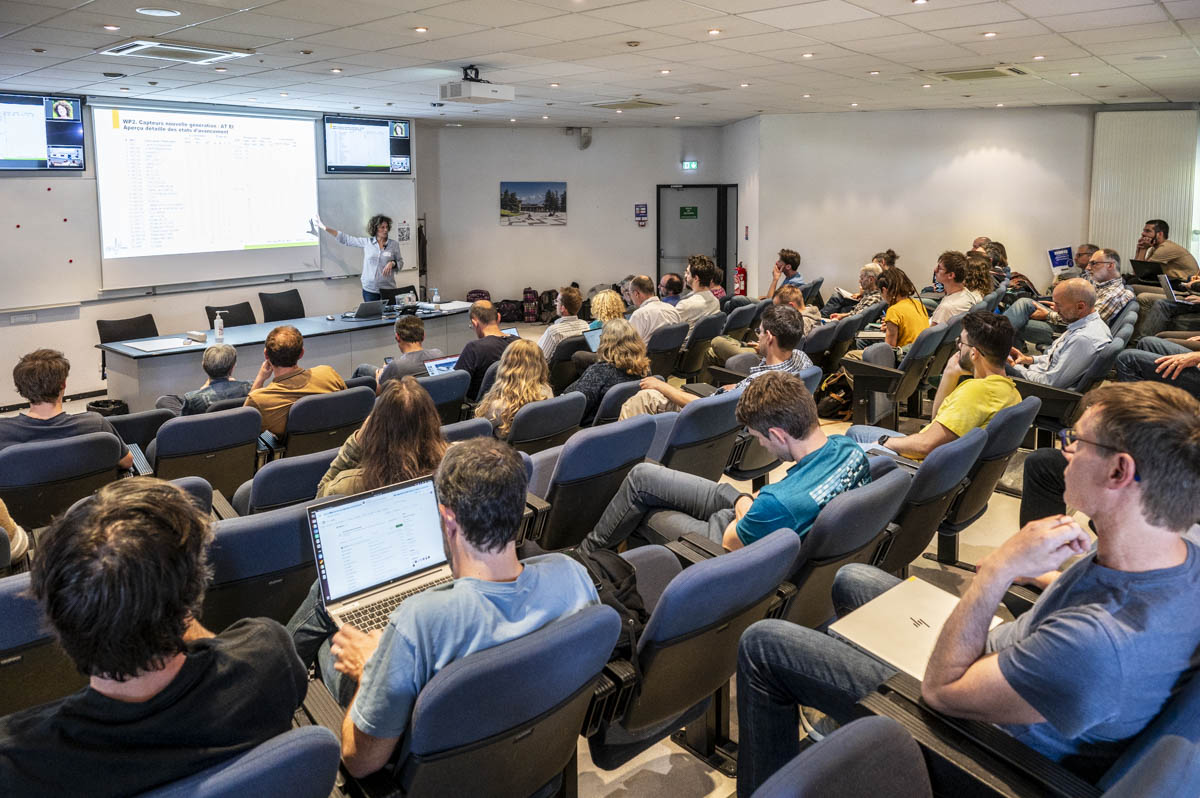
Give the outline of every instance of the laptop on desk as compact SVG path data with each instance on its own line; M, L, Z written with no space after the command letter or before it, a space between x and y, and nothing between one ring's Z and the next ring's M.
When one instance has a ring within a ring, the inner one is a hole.
M453 355L424 361L423 364L429 376L434 376L442 374L453 371L460 355Z
M1128 262L1136 277L1144 281L1153 282L1157 280L1158 276L1162 274L1162 264L1154 261L1132 259Z
M923 679L925 669L942 628L959 601L958 597L916 577L910 577L828 626L830 633L879 660L919 680ZM1003 620L994 616L990 629L1000 624Z
M376 320L382 318L384 302L380 300L368 301L361 303L356 311L344 313L341 317L345 320Z
M321 589L322 604L337 625L348 623L365 632L384 628L392 611L405 599L436 585L450 582L453 578L445 555L438 505L432 477L425 477L308 507L308 523Z

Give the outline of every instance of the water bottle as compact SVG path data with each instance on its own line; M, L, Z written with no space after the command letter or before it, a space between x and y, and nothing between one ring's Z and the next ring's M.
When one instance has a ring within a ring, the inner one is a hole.
M218 343L223 341L224 325L222 314L227 311L216 311L214 315L214 323L215 339Z
M433 304L437 304L441 302L441 300L438 288L434 287L432 291L432 297L431 301Z

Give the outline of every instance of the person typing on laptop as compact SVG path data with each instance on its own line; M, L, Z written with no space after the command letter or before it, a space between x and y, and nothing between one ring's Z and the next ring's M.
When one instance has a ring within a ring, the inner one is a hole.
M1195 519L1193 497L1200 488L1200 401L1175 388L1153 383L1099 387L1086 396L1087 410L1066 436L1066 501L1089 516L1095 525L1096 545L1071 516L1057 515L1032 521L980 563L977 574L945 624L925 670L921 693L931 708L951 716L993 723L1039 752L1093 782L1118 758L1128 743L1156 717L1179 686L1195 674L1200 636L1200 548L1183 536ZM855 703L897 672L895 668L821 632L770 619L750 626L740 642L737 694L740 731L738 793L744 797L798 752L797 703L820 710L841 723L855 717ZM840 569L833 587L834 604L840 616L882 594L900 580L869 566L853 565ZM1039 577L1050 584L1030 611L988 632L992 617L1010 583ZM1084 555L1060 574L1053 573L1069 556Z
M387 380L399 379L406 376L426 376L427 372L423 364L427 360L443 357L443 352L437 348L424 349L425 331L423 321L415 315L404 315L397 319L394 326L395 339L401 354L382 367L376 367L368 363L357 365L353 377L375 376L377 394Z
M342 758L351 775L361 777L379 770L390 760L405 729L414 703L424 685L448 663L536 631L546 624L599 602L597 593L584 567L564 555L553 553L517 561L515 542L525 508L526 474L520 455L502 441L480 438L462 442L448 449L434 477L443 549L454 579L405 599L391 614L383 629L366 633L346 623L333 636L329 650L334 659L335 677L358 686L342 725Z

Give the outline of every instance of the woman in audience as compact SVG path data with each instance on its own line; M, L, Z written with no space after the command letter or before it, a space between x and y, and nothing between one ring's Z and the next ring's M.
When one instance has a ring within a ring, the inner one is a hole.
M441 431L439 414L427 391L410 376L385 383L372 411L361 427L349 436L319 484L317 496L350 495L430 474L435 471L447 447Z
M3 556L3 547L0 547L0 567L7 567L11 563L16 562L24 558L29 549L29 538L25 530L13 520L3 501L0 499L0 532L7 541L8 557Z
M623 382L639 380L649 374L649 361L645 344L634 327L622 317L605 322L597 353L598 361L587 368L580 377L568 386L563 393L576 391L584 394L587 399L583 420L584 426L592 422L604 396L611 387Z
M984 246L984 250L991 260L991 271L998 281L1006 280L1012 274L1007 257L1006 249L1003 244L997 241L990 241Z
M996 285L991 274L991 258L985 253L976 250L972 250L966 253L967 263L967 276L964 282L967 289L984 296L992 291Z
M896 263L900 256L890 248L885 251L877 253L873 256L872 261L877 264L885 271L896 267Z
M598 292L591 300L590 308L593 319L589 327L590 330L599 329L610 320L624 318L625 302L617 292L610 289Z
M506 438L510 432L513 419L520 408L531 402L553 397L546 360L536 342L525 339L512 342L504 351L500 358L495 381L492 387L485 395L476 409L475 416L486 418L492 423L497 437Z
M907 348L914 341L921 331L929 326L929 318L925 306L913 296L916 292L915 287L904 271L897 268L891 268L883 272L877 280L883 299L888 305L882 326L886 342L895 349Z

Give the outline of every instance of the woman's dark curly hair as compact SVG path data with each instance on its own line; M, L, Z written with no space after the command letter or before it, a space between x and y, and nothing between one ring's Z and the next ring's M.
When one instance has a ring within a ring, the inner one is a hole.
M379 225L386 223L390 230L393 226L392 219L386 215L378 214L371 217L367 224L367 230L370 237L375 237L378 231Z

